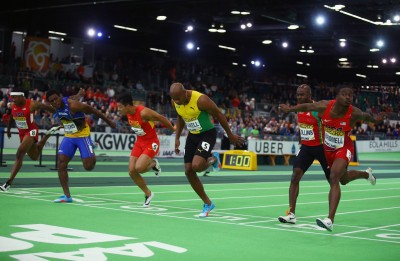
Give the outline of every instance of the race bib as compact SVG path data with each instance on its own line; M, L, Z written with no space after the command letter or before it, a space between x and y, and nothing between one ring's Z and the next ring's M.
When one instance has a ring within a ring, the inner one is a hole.
M152 148L154 152L157 152L158 147L159 147L157 143L152 143Z
M35 137L37 135L37 131L35 128L33 131L32 129L29 133L31 137Z
M78 132L78 129L75 123L73 122L63 122L64 130L64 132L68 134L72 134Z
M344 145L345 136L343 131L340 131L335 129L325 128L325 139L324 141L325 145L331 148L335 149L342 148Z
M193 121L186 122L187 129L190 131L200 131L202 128L198 120L197 119Z
M18 129L28 129L28 125L26 121L26 118L24 117L14 117L15 122Z
M147 134L146 133L142 128L139 128L131 127L131 129L135 134L139 136L143 136Z
M313 126L312 125L308 125L302 124L300 126L300 132L301 138L302 140L307 141L315 140L315 135L313 130Z

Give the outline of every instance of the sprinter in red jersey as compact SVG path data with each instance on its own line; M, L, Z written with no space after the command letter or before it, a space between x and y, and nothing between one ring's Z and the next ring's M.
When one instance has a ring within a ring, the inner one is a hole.
M7 135L9 139L11 136L11 128L14 121L19 132L20 144L17 151L14 165L13 165L9 179L2 185L0 187L0 191L5 191L9 190L12 183L21 168L23 163L23 159L26 153L33 160L37 160L41 153L44 145L48 139L58 128L54 127L47 131L39 143L38 140L38 126L34 123L33 118L34 111L41 109L52 112L55 110L50 106L40 102L32 101L30 99L26 99L23 90L12 90L10 95L13 102L11 106L11 116L7 126Z
M160 175L161 169L158 160L153 158L158 154L160 145L156 132L154 121L159 121L170 130L175 131L175 129L167 118L152 110L144 106L139 105L137 106L133 104L133 100L130 93L123 93L117 97L118 110L121 116L127 116L129 125L130 125L132 130L136 135L137 139L132 150L129 162L129 174L134 182L145 194L145 198L144 207L149 207L150 203L154 196L153 192L149 190L143 178L140 174L146 172L152 168L155 172L156 176Z
M382 114L375 118L369 114L360 110L359 108L352 106L353 96L353 92L351 88L346 87L340 89L335 100L301 104L294 106L289 106L285 104L280 104L279 109L284 112L317 111L322 115L322 119L324 139L324 149L326 158L330 168L330 182L329 205L329 213L327 218L323 219L318 218L316 221L319 226L332 232L335 214L340 200L341 193L340 184L344 185L353 180L363 178L368 179L373 186L377 182L372 173L372 169L368 168L365 172L357 171L348 172L347 167L353 156L354 152L354 145L349 136L352 128L358 120L377 123L383 120Z
M297 220L295 215L297 199L299 194L300 187L299 183L305 173L309 168L313 164L314 160L318 160L324 172L326 178L329 182L329 172L330 172L328 164L325 158L322 135L322 126L321 119L316 111L310 112L298 112L297 115L300 128L300 139L301 145L300 149L296 155L293 165L293 170L289 190L289 208L287 211L286 216L279 216L278 220L282 223L296 224ZM311 87L305 84L301 84L297 89L296 94L298 104L311 103L315 102L311 98Z

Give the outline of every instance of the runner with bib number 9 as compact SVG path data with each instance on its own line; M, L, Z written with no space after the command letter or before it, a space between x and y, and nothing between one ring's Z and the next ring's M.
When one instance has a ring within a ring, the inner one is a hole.
M154 196L153 192L149 190L145 181L141 175L151 169L154 171L156 176L159 176L161 169L157 159L153 158L159 153L160 143L156 131L154 122L158 121L171 130L175 132L175 129L167 118L153 110L141 105L134 105L132 97L130 93L122 93L117 98L118 111L122 117L126 116L132 131L136 134L137 138L131 153L129 163L129 174L134 183L145 193L144 207L149 207Z

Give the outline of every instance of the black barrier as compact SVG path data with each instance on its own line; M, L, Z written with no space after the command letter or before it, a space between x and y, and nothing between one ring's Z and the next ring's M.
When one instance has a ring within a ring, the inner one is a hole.
M57 133L55 136L56 136L56 149L55 162L55 166L54 168L50 168L50 170L58 170L58 156L59 140L60 134ZM67 170L71 171L74 169L67 167Z
M4 136L5 132L3 127L0 127L0 167L4 167L8 166L4 164L3 158L4 138ZM59 139L61 135L57 133L55 136L56 136L56 148L55 153L56 151L55 158L55 166L54 168L50 168L50 170L58 170L58 155ZM39 164L34 166L37 167L46 167L46 165L43 165L42 162L42 157L43 151L42 151L39 156ZM71 171L74 169L72 168L68 168L66 169ZM44 134L42 132L41 134L41 138L43 138ZM14 132L11 134L18 134L18 132L14 133Z
M0 127L0 167L6 167L7 165L3 164L7 162L3 162L3 156L4 140L4 134L5 132L3 127Z
M41 152L40 151L39 160L39 164L33 166L38 167L46 167L46 165L43 165L42 162L42 158L43 148ZM41 139L42 139L44 135L42 132L41 135L40 133ZM44 143L43 147L45 145Z

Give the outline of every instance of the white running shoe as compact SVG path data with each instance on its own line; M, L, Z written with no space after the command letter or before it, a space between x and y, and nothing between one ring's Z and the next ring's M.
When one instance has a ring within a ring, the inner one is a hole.
M55 126L51 128L45 132L45 135L50 135L55 134L61 127L62 129L62 125L57 125L59 126Z
M154 170L156 177L160 177L159 176L161 173L161 168L159 163L157 159L153 159L153 160L156 164L155 165L152 169Z
M143 205L143 207L149 207L152 199L154 198L154 194L155 193L151 192L150 196L146 196L145 194L145 201Z
M369 166L369 169L368 167L366 171L369 175L368 180L371 184L371 185L375 185L376 183L376 177L372 174L372 170Z
M320 227L325 229L329 231L332 231L333 228L333 224L330 218L327 218L323 219L317 218L316 221L317 225Z
M292 212L288 212L290 213L286 216L279 216L278 219L281 223L286 223L295 224L297 220L296 219L295 214L292 213Z
M4 185L0 185L0 190L4 192L8 191L9 190L11 186L7 183L2 184Z

